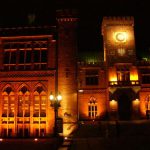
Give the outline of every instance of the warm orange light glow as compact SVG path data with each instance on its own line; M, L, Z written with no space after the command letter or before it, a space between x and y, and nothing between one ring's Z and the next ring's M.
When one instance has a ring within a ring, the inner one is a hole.
M116 42L126 42L128 35L126 32L115 32L114 34L114 38Z
M84 91L81 89L79 90L77 91L81 93Z
M130 76L130 80L133 81L138 80L138 74L131 74Z
M63 135L64 137L68 137L76 128L76 125L74 124L63 124Z
M57 97L58 101L62 100L62 96L59 94Z
M140 103L139 99L135 99L134 101L133 99L133 109L135 110L139 110L139 105Z
M33 140L36 142L39 140L36 138Z
M50 100L53 100L54 98L53 94L52 96L51 94L49 97Z
M132 66L130 73L130 81L137 81L138 79L138 73L137 68L133 67Z
M4 139L0 138L0 142L4 141L2 140Z
M117 101L115 100L111 100L110 103L110 107L111 111L117 111L118 105Z
M67 140L68 138L69 137L64 137L64 140Z
M114 76L110 77L110 81L117 81L117 77L112 77Z
M111 84L117 84L117 80L116 69L114 68L109 68L109 81L113 83Z

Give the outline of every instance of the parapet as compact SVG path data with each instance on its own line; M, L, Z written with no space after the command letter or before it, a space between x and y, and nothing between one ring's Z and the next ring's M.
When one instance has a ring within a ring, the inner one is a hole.
M102 26L103 27L109 25L130 25L128 24L133 25L134 25L134 17L132 16L115 16L113 17L103 17Z
M75 9L59 9L61 10L57 10L56 13L57 21L77 21L78 17L78 11Z

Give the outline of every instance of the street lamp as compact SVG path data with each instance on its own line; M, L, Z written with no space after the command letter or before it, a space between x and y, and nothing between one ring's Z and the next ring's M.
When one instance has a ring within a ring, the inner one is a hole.
M57 96L55 96L53 95L51 91L51 93L49 97L51 104L50 106L54 108L54 113L55 117L54 124L54 136L57 136L58 134L58 128L57 124L58 114L58 110L61 105L60 104L60 103L62 99L62 97L60 93L59 92Z

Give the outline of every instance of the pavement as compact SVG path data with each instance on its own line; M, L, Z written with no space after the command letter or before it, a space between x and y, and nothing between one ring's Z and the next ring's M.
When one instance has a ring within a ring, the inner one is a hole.
M76 131L66 139L65 138L63 142L60 146L60 141L56 138L34 139L35 138L27 139L0 139L0 150L33 150L87 150L150 150L150 120L136 120L132 121L110 121L88 122L80 122Z
M47 138L43 139L45 138L39 139L41 138L37 139L35 138L31 139L33 138L27 139L19 139L15 138L17 139L0 139L0 150L57 150L59 145L58 140L55 138Z
M79 125L78 130L74 133L71 145L70 144L69 150L150 150L150 120L136 120L132 121L111 121L91 122L81 122Z

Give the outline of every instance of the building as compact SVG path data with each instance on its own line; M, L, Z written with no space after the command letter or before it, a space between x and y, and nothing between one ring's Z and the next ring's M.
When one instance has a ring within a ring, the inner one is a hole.
M134 17L104 17L102 23L102 30L104 53L104 58L102 61L100 54L95 57L90 55L79 60L77 37L78 20L76 11L64 10L59 10L57 13L57 26L27 27L5 28L0 28L0 62L0 137L44 137L49 136L53 133L54 121L55 123L54 111L50 103L49 97L50 93L57 95L59 91L63 98L58 112L59 118L63 118L63 131L59 131L64 135L68 135L77 127L78 121L101 120L121 120L144 119L149 118L150 104L150 73L150 65L148 61L143 61L139 62L136 58L136 53L134 31Z

